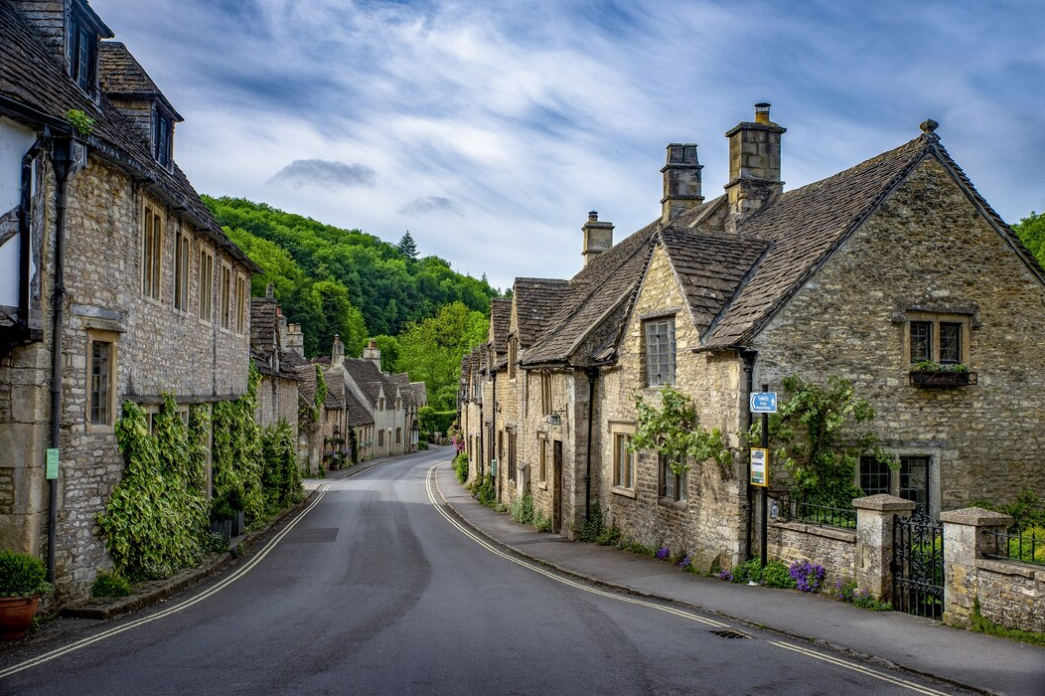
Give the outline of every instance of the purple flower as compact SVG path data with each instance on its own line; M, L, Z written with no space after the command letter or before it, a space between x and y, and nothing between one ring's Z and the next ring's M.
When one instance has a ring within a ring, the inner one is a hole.
M820 565L812 564L807 560L793 562L789 570L790 576L794 579L799 590L806 592L815 592L819 590L822 581L826 570Z
M677 565L682 568L690 567L691 563L691 557L687 555L680 560Z
M656 558L660 560L664 560L669 558L670 554L668 547L662 545L656 553Z
M731 582L733 579L733 575L731 571L727 570L723 570L716 576L723 581L727 581Z

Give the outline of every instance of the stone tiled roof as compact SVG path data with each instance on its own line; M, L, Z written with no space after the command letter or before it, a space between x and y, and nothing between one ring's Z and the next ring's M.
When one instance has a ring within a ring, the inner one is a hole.
M490 338L497 353L502 354L507 352L508 336L510 329L512 298L492 298L490 310L492 332Z
M519 348L528 348L546 328L549 321L560 310L562 297L569 291L569 281L558 279L517 278L513 287L513 294L517 312Z
M94 153L130 172L150 191L177 207L183 207L181 213L194 222L202 233L221 249L255 272L260 270L225 235L184 174L176 164L169 170L157 163L146 140L103 93L97 103L77 87L67 75L56 57L41 42L9 2L0 1L0 104L17 113L23 113L27 121L49 125L54 135L73 132L65 115L71 109L81 110L95 121L91 135L83 137Z
M324 378L327 385L327 393L324 405L328 409L335 409L339 410L344 408L346 393L343 374L338 369L328 368L324 370Z
M427 393L426 384L423 382L411 382L409 385L409 389L412 395L414 404L419 408L427 404Z
M349 375L366 396L371 406L376 408L383 387L387 398L394 398L394 386L372 361L360 359L345 359L344 364L345 368Z
M151 98L159 99L178 122L183 120L159 88L129 51L123 43L115 41L104 41L99 44L99 78L102 88L106 94L128 97Z
M250 305L250 328L252 349L258 350L265 358L265 364L269 362L269 357L277 347L278 322L277 301L273 298L257 298L251 298Z
M347 423L349 427L360 427L374 424L374 419L367 410L350 391L345 391L345 403L347 410Z

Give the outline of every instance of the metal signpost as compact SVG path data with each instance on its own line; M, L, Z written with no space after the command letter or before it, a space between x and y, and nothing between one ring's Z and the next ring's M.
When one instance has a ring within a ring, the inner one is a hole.
M766 568L768 561L768 494L769 460L768 419L769 413L777 413L777 394L769 391L769 384L762 384L762 392L755 392L750 395L750 412L761 414L761 448L752 448L751 452L749 481L751 485L762 489L761 496L761 567Z

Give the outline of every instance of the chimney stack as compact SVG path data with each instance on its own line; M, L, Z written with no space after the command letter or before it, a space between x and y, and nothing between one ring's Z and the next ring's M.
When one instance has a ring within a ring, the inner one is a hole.
M381 352L374 339L370 339L367 346L363 352L363 359L373 362L380 371L381 367Z
M582 227L583 237L582 255L585 267L599 254L610 249L613 244L613 235L614 225L609 222L599 222L597 211L592 210L588 214L588 222Z
M297 353L299 357L304 358L304 337L301 329L301 325L292 323L287 326L286 332L283 343L283 349Z
M662 222L668 223L684 211L700 205L704 200L701 190L701 173L702 165L698 164L697 145L693 143L672 143L667 146L666 163L661 171L663 175Z
M734 231L743 220L759 210L784 188L781 179L781 137L786 129L770 121L770 103L761 102L755 105L755 122L742 122L727 132L726 136L729 140L729 182L725 187L728 195L729 209L727 229Z
M340 339L339 334L335 334L331 356L331 363L333 367L342 367L344 360L344 345Z

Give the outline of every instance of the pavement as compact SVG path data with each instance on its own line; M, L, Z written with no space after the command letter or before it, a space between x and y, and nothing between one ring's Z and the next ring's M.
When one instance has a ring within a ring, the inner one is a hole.
M517 555L598 586L666 602L764 630L773 631L858 658L947 681L983 693L1017 696L1045 696L1045 648L948 627L938 622L901 613L864 610L819 594L741 585L684 572L670 564L609 547L569 541L555 535L536 532L532 526L518 524L507 515L480 505L456 479L449 463L439 465L436 476L439 492L447 507L474 530Z

